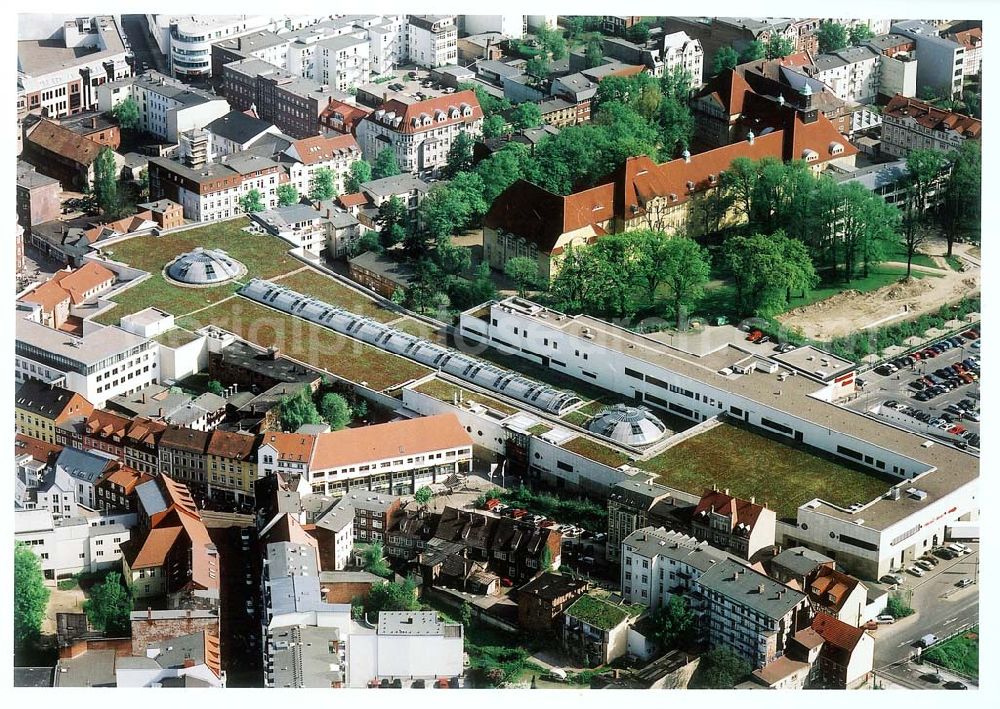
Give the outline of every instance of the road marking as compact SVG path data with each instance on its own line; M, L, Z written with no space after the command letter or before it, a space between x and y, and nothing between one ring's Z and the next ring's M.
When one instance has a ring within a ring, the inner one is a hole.
M947 620L944 623L944 625L947 625L954 622L958 620L958 617Z
M903 641L896 646L898 647L902 647L908 645L910 641Z

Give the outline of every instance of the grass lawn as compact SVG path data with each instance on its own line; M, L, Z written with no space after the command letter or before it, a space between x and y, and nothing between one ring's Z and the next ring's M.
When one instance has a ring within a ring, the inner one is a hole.
M334 305L381 322L387 322L400 316L383 308L379 304L328 276L314 270L305 270L275 279L279 284Z
M810 291L802 298L794 294L786 310L809 305L828 298L846 290L854 290L866 293L897 282L905 276L905 267L887 266L879 266L872 270L867 278L857 278L847 283L840 281L833 283L822 281L818 287ZM734 309L736 298L735 288L729 280L706 289L696 309L696 315L703 317L728 316L731 321L739 316ZM926 263L915 257L914 264L938 267L925 255ZM913 277L920 278L933 275L914 271Z
M962 260L955 256L948 257L944 257L949 266L953 271L960 272L964 265Z
M928 650L923 655L924 659L946 668L967 676L979 678L979 642L978 625L968 631Z
M448 403L453 402L455 393L460 393L465 401L472 400L483 404L507 416L517 413L517 409L491 397L486 396L440 379L435 378L414 387L415 391L428 395Z
M560 447L612 467L618 467L629 462L628 456L593 440L580 436L565 443Z
M399 330L436 343L447 345L446 338L439 329L432 326L422 321L406 316L390 325Z
M175 328L156 336L153 339L162 345L172 348L180 347L193 341L198 338L195 334L182 328Z
M733 495L746 499L754 496L758 503L766 502L780 518L794 518L798 506L817 497L837 505L848 506L857 502L867 502L885 492L891 485L877 477L797 446L792 446L732 424L723 424L704 433L688 439L648 460L635 462L634 466L656 474L658 483L698 495L715 485L720 489L728 488Z
M192 330L212 324L234 333L240 337L261 347L277 346L282 353L310 365L356 382L366 382L370 388L380 391L426 375L431 371L425 367L313 324L240 297L236 297L180 320L177 324Z
M286 254L288 247L286 243L272 236L250 234L240 230L249 222L245 218L208 225L161 237L141 236L108 247L103 253L109 258L149 272L151 277L114 298L118 305L94 320L102 324L117 324L121 317L154 305L175 315L180 316L219 301L233 294L237 286L232 282L209 288L185 288L168 283L162 276L162 268L177 256L200 246L207 248L221 248L248 268L247 278L255 277L270 278L301 268L302 264Z
M568 423L583 427L590 418L590 416L579 411L573 411L562 417L562 420Z

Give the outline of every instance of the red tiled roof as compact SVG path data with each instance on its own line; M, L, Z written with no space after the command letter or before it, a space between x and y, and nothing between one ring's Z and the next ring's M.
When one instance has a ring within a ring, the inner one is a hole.
M391 113L403 119L392 128L396 132L406 134L421 133L457 123L471 122L483 118L483 113L474 91L468 90L447 94L408 104L396 99L391 99L383 104L379 110L363 119L385 125L378 117ZM471 114L467 116L461 115L465 106L471 108ZM424 118L429 119L429 123L424 125ZM439 121L440 115L445 118Z
M361 119L370 114L371 110L358 105L350 104L331 98L330 98L326 107L321 111L319 116L320 122L326 122L327 119L335 115L345 124L349 126Z
M310 467L313 471L335 468L353 464L436 451L472 445L472 441L465 429L454 414L449 413L332 432L318 435Z
M978 139L981 135L981 121L965 115L937 108L925 102L897 94L884 109L883 114L902 119L906 117L913 118L919 125L932 130L951 130L967 138Z
M339 195L337 199L340 204L345 208L367 204L368 200L366 195L360 192L343 195Z
M736 70L725 70L712 79L699 91L695 94L695 98L709 97L715 100L729 116L742 113L745 94L752 90L750 86Z
M813 619L811 628L822 637L825 642L847 652L852 652L865 632L863 628L855 627L841 621L826 613L820 612Z
M106 483L104 482L116 484L122 487L126 494L131 494L137 485L153 480L152 476L137 471L127 466L120 466L108 472L96 484Z
M717 514L731 517L731 528L735 529L741 523L748 527L747 535L751 531L764 508L764 506L729 495L722 491L707 491L700 499L693 513L693 518L713 511Z
M167 526L159 528L155 528L151 530L140 547L137 555L130 565L132 569L145 568L155 568L163 566L170 551L179 537L182 530L181 526Z
M294 149L298 158L303 164L310 165L315 163L332 159L342 152L359 152L360 148L352 135L339 135L334 137L316 136L296 141L291 144L290 149Z
M244 461L252 460L255 449L256 436L252 434L214 430L209 439L206 452L211 455L229 459Z
M308 463L312 458L317 436L310 434L302 434L278 432L269 432L264 435L261 445L268 445L276 450L279 460L303 462Z
M37 461L48 463L54 460L63 449L61 445L47 443L39 439L21 434L16 434L14 447L15 455L22 455L27 454Z
M826 566L819 566L816 571L814 578L809 582L808 593L810 599L819 605L830 608L838 613L849 595L853 592L860 582L857 578L832 569Z
M113 436L124 437L129 425L130 421L127 417L104 410L96 409L88 417L85 423L86 431L89 435L105 438Z
M161 446L197 453L205 453L211 433L181 426L171 425L162 432L159 442Z
M89 167L96 159L104 147L96 142L43 118L31 131L25 139L27 143L32 143L52 153L59 155L80 165Z

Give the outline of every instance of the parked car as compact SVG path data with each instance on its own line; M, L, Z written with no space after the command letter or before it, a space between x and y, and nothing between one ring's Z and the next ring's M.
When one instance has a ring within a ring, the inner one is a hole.
M253 600L249 599L246 602L246 611L248 615L253 615L254 611L254 605Z
M944 683L943 686L945 689L952 690L968 690L967 686L961 682L952 680Z
M945 548L942 548L934 551L935 554L942 558L946 560L951 560L957 558L957 554L949 549Z
M915 565L927 571L933 570L933 565L923 559L915 560Z
M895 620L894 616L886 614L876 616L876 622L880 624L894 624Z
M914 576L921 577L925 575L925 571L920 568L916 566L911 566L906 568L906 571Z
M971 578L966 577L959 580L955 585L960 588L964 588L972 585L973 581Z
M880 582L887 584L901 584L904 582L904 578L898 574L887 574L880 578Z
M921 680L928 682L932 684L937 684L941 682L940 676L936 673L925 673L920 676Z
M926 648L932 645L938 641L937 636L932 634L928 634L923 636L914 643L915 646L921 648Z

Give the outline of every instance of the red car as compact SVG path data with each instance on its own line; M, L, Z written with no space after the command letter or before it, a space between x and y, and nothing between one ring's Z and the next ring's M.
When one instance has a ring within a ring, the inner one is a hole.
M923 353L926 358L935 358L937 355L937 353L930 349L926 349Z
M963 426L956 424L948 429L948 432L955 434L961 434L966 430Z
M501 586L508 588L513 587L513 582L508 578L504 577L500 579Z
M752 330L745 340L755 343L763 337L763 333L759 330Z

